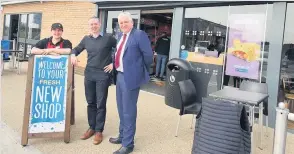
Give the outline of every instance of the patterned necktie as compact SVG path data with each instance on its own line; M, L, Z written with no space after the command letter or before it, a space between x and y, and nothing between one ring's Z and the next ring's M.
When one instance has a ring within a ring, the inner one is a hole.
M120 65L120 58L122 49L124 44L126 40L126 36L128 35L124 34L123 37L123 39L117 51L115 59L115 66L117 69Z

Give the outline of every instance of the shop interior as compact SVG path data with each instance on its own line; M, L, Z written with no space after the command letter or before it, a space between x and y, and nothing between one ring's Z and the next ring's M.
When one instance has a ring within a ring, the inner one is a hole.
M164 32L170 40L171 35L171 31L173 15L172 11L170 12L165 12L163 13L159 11L145 11L147 12L142 11L141 13L140 22L140 29L145 31L150 39L152 48L154 54L153 63L149 71L150 71L150 79L151 77L150 83L146 84L141 88L149 92L155 93L160 95L164 95L165 87L164 88L165 80L165 71L164 70L164 74L163 78L159 78L155 77L156 71L156 65L158 65L156 55L157 57L157 54L155 50L156 42L162 35Z
M11 15L11 25L10 38L8 39L13 40L13 39L17 40L18 27L19 21L19 15L18 14L16 15Z

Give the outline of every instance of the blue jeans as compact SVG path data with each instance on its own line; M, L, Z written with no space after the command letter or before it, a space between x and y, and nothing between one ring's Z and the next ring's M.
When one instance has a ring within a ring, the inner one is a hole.
M156 64L157 62L156 67L156 76L158 76L159 74L160 71L160 75L159 77L163 77L164 72L165 72L167 57L168 56L164 55L157 54L157 59Z

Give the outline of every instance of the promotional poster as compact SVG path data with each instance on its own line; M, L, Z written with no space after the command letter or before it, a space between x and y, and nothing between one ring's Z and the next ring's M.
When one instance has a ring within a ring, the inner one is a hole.
M231 14L229 17L229 27L228 46L226 66L226 72L225 70L226 75L241 77L242 78L257 79L259 78L260 62L262 48L261 44L263 43L265 30L265 14Z

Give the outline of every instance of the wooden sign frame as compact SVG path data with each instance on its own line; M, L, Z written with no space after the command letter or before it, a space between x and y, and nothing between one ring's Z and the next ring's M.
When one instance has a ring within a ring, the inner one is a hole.
M27 79L26 88L26 92L24 110L23 123L22 132L21 145L25 147L28 143L28 139L37 138L64 138L64 143L69 143L70 139L70 126L75 124L75 119L75 110L74 106L75 102L74 97L74 68L71 63L70 59L71 59L69 54L68 58L68 62L67 79L67 88L64 90L67 90L66 102L65 123L65 128L64 132L41 133L29 133L29 125L31 113L31 98L32 92L34 64L35 57L34 55L29 58L28 65Z

